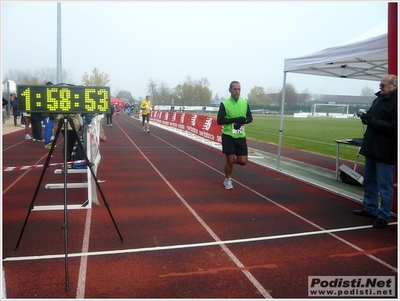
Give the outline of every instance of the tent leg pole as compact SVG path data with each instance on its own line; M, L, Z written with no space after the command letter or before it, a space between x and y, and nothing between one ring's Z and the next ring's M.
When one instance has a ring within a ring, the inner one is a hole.
M284 72L283 86L282 91L281 109L280 118L279 139L278 146L277 168L279 171L280 167L280 163L281 149L282 142L283 124L284 111L285 103L285 98L286 82L286 78L287 72Z

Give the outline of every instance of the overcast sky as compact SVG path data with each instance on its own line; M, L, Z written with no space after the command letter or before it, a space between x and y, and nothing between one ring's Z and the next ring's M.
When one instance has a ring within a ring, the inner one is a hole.
M229 97L228 86L231 80L239 80L242 85L242 97L246 98L252 87L261 85L267 93L272 90L278 91L282 87L284 59L302 56L347 42L379 25L387 23L388 2L360 1L307 1L84 1L62 1L61 5L62 43L62 66L74 79L74 84L81 84L81 77L86 72L90 74L94 67L109 75L112 95L123 89L131 92L134 99L147 95L147 83L150 78L165 83L172 89L190 76L194 80L207 78L213 95ZM1 1L1 74L3 79L9 70L14 69L23 71L57 67L57 1L6 2ZM367 86L378 92L378 82L292 74L288 73L287 82L293 84L299 93L306 89L314 94L360 95L362 88Z

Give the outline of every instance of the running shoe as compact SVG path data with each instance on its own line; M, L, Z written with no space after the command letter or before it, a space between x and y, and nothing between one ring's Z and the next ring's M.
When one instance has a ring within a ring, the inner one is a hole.
M233 187L231 178L227 179L225 179L223 183L223 186L226 188L224 189L231 190L235 188Z
M150 133L149 129L148 131L147 129L147 133Z
M26 140L29 140L34 139L28 134L26 134L25 137Z
M44 146L46 149L51 149L51 147L52 143L49 143ZM53 146L56 148L57 146L58 145Z

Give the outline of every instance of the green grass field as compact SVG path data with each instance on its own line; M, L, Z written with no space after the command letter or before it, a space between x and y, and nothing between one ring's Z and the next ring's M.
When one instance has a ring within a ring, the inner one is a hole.
M285 147L336 157L336 144L335 140L339 140L353 138L362 138L366 128L358 118L343 118L321 117L295 118L292 116L285 116L283 124L282 141L282 146ZM278 144L279 140L280 116L257 115L253 115L254 121L246 126L247 137L253 139L270 143ZM358 148L350 146L344 147L341 146L340 155L341 159L355 160ZM364 162L364 158L361 156L358 162Z

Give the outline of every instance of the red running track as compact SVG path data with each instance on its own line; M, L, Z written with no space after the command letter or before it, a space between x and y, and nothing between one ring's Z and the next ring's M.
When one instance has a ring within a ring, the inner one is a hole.
M123 239L122 243L105 205L99 194L100 205L93 205L92 209L68 210L68 260L66 265L63 224L64 211L32 211L18 249L14 250L41 174L41 169L3 172L3 265L5 280L3 295L9 298L308 298L308 276L395 276L397 283L397 219L393 218L388 228L376 229L371 226L373 219L352 215L352 210L361 208L359 204L308 185L252 163L235 167L233 175L235 190L227 191L222 187L224 158L220 151L178 135L153 126L149 135L143 132L139 121L127 116L115 116L113 128L105 127L107 140L100 145L101 161L97 175L107 202L111 204L109 208ZM3 135L3 167L43 164L48 153L41 143L22 141L19 133ZM62 205L64 201L63 190L50 190L40 187L35 205ZM86 198L87 191L83 189L67 189L68 204L81 204ZM53 174L54 167L47 170L42 184L63 182L62 176ZM50 163L62 161L62 143L61 139ZM85 182L86 176L79 174L68 174L68 182Z

